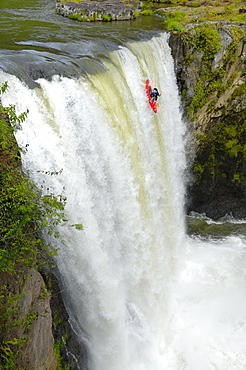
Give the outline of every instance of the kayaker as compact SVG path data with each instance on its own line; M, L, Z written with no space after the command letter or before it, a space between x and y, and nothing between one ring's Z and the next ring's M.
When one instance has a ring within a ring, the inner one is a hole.
M152 100L157 101L157 99L160 95L157 88L153 88L150 92L150 97L151 95Z

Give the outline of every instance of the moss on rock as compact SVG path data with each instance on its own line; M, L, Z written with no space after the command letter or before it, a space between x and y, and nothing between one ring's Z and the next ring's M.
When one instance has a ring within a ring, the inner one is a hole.
M237 217L246 217L246 130L246 125L245 50L246 39L245 34L245 28L232 25L211 24L192 28L178 37L171 36L174 58L179 61L176 67L178 80L184 107L184 114L191 125L191 134L194 139L195 151L192 182L188 189L188 211L206 213L208 217L218 218L230 213Z

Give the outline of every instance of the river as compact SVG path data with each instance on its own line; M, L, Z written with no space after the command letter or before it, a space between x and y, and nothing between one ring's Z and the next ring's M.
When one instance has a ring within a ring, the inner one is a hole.
M79 230L66 226L59 226L58 230L62 237L56 259L57 270L70 320L78 338L88 347L88 370L244 370L246 366L245 346L246 338L246 220L234 220L229 216L216 222L197 214L185 216L185 190L187 179L189 138L182 117L173 61L168 43L168 34L163 32L160 18L147 18L113 24L87 24L72 21L55 14L53 0L1 1L0 83L8 80L9 88L3 98L3 104L16 104L17 113L29 109L28 117L16 135L19 145L28 145L28 150L22 159L24 168L30 172L30 176L48 193L62 194L67 199L66 212L70 224L82 223L85 229ZM161 91L157 115L151 111L145 93L145 81L148 77ZM46 175L47 171L61 171L55 176ZM58 244L51 237L48 242Z

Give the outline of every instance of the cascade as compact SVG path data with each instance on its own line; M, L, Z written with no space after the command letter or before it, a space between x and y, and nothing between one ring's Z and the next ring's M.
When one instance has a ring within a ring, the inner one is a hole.
M17 134L18 143L29 146L22 163L33 179L48 192L62 195L67 198L66 213L70 224L83 223L83 231L61 225L57 227L62 237L56 259L59 277L64 291L64 298L73 328L78 336L86 343L90 351L89 370L150 370L245 369L245 361L243 341L246 337L246 303L244 289L245 279L245 238L241 235L212 240L186 236L184 209L185 125L181 118L180 104L172 59L166 33L162 33L148 41L127 43L93 66L94 73L88 73L76 79L56 75L49 81L41 78L36 81L39 87L31 89L16 77L0 71L0 82L8 80L10 88L3 97L3 104L16 104L17 113L29 109L28 117ZM160 106L156 115L150 108L145 93L145 78L161 91ZM45 172L61 171L57 176L47 176Z

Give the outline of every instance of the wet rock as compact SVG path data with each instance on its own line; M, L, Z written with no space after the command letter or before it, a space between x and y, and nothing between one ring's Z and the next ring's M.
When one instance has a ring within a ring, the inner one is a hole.
M18 315L16 318L19 322L18 327L13 326L13 329L6 335L5 340L9 340L15 338L22 343L15 361L16 368L20 369L32 370L35 368L41 370L56 370L57 366L56 358L53 347L54 343L54 339L52 333L52 319L50 305L50 296L46 290L43 278L38 271L32 268L17 282L13 283L13 281L9 282L10 286L14 285L16 292L18 291L20 297L17 301Z
M68 364L70 370L88 370L88 352L86 344L86 340L83 340L80 336L76 334L72 327L72 324L64 304L64 302L62 294L63 290L57 278L52 272L46 269L42 271L45 282L51 292L51 299L50 304L52 313L53 321L53 333L55 342L59 344L61 360L61 365L65 368ZM84 333L84 337L86 337L86 333ZM80 334L82 330L80 327Z

